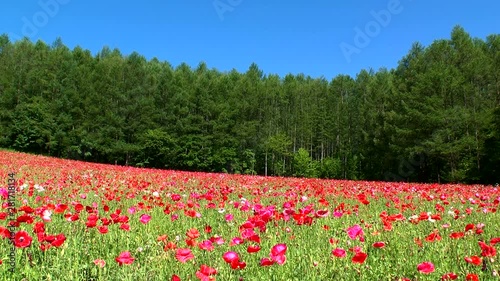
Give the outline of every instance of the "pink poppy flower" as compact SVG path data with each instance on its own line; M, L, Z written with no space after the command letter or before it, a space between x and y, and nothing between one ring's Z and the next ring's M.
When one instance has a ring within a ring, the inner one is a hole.
M359 237L360 241L364 242L364 233L362 227L358 225L355 225L347 229L347 233L349 237L353 240Z
M142 214L140 217L140 222L144 224L146 224L151 220L151 216L147 214Z
M426 274L430 274L430 273L434 272L435 268L433 263L431 262L423 262L417 266L417 270L422 273Z
M335 248L337 249L332 250L332 253L335 257L342 258L346 256L346 251L344 249L340 248Z
M132 264L135 259L131 256L130 252L126 251L121 253L120 254L115 260L119 263L120 266L124 264L128 265Z
M176 250L176 259L182 263L184 263L190 260L194 259L194 255L193 255L191 250L189 249L181 248Z

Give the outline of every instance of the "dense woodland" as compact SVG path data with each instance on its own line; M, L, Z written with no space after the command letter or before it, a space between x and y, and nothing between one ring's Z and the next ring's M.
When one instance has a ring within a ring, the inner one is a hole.
M125 56L117 49L104 48L95 55L80 47L68 49L59 38L51 46L41 41L34 43L27 39L11 42L6 34L0 37L0 147L66 158L125 165L185 170L289 176L424 182L470 182L499 183L500 151L500 35L495 34L483 39L472 38L462 27L453 28L450 40L437 40L427 47L415 43L394 69L362 70L354 77L340 75L330 80L302 75L266 75L253 63L245 73L218 71L201 62L195 69L184 63L176 67L156 59L148 60L136 52Z

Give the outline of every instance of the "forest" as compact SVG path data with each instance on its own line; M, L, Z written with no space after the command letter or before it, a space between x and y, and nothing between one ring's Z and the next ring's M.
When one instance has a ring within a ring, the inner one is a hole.
M0 147L19 151L94 162L165 169L284 176L419 182L500 183L500 58L500 34L492 34L484 39L474 38L461 27L455 26L449 39L435 40L429 47L415 42L394 69L362 70L354 77L340 74L329 81L323 77L315 78L302 74L284 76L264 74L254 62L244 74L237 71L222 72L201 62L194 68L184 63L174 67L167 62L155 58L148 60L137 51L125 56L119 50L105 47L95 55L79 46L69 49L60 38L49 45L42 41L32 42L28 38L12 42L6 34L0 36Z

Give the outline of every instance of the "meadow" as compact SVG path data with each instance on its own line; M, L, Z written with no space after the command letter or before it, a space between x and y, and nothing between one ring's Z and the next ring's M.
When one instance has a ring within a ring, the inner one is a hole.
M500 200L500 188L492 186L452 184L445 185L385 182L375 182L269 177L147 169L72 161L0 150L0 195L2 202L0 213L0 280L499 280L500 266L497 255L500 243L500 216L497 211ZM8 181L10 172L15 174L15 194L9 194ZM15 213L11 213L8 202L15 202ZM15 258L15 267L12 273L11 257Z

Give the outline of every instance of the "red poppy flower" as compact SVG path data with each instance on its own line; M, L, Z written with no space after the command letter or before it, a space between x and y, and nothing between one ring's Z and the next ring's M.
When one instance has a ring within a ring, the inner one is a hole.
M500 243L500 237L494 237L496 238L492 238L490 241L490 244L493 246L497 244L498 243Z
M429 242L440 241L442 239L438 232L432 232L432 233L428 235L425 239L428 243Z
M441 278L442 281L449 280L456 280L458 277L458 275L452 272L444 274Z
M74 206L74 208L77 213L81 212L84 208L84 206L82 204L78 203Z
M239 260L239 257L237 253L232 251L231 251L224 253L223 257L224 261L225 261L230 264L232 269L243 269L246 267L246 263Z
M363 264L367 257L367 254L363 252L358 252L353 256L352 261L354 263L356 263Z
M486 257L495 257L496 255L496 249L492 246L490 246L485 243L481 241L478 242L478 243L481 248L482 251L481 256Z
M250 253L255 253L260 251L261 247L258 245L249 245L247 248L247 252Z
M10 231L6 227L0 226L0 237L2 237L8 239L9 239L11 234L10 235Z
M35 223L35 224L33 228L33 232L36 233L40 233L45 231L45 224L42 222L39 222Z
M164 246L164 250L166 251L171 250L173 250L177 248L177 246L174 242L170 241Z
M68 206L64 204L56 204L54 211L56 214L60 214L65 212L68 208Z
M378 242L373 243L373 244L372 246L376 248L384 248L385 246L385 242L380 242L382 241Z
M339 240L334 238L330 238L329 241L330 244L333 245L337 244L339 241Z
M260 236L256 234L254 235L253 235L247 238L247 240L252 242L259 243L260 245L261 239L260 241Z
M205 225L204 232L207 233L211 233L212 231L212 227L208 225L206 227Z
M16 219L19 223L23 222L29 224L33 223L33 217L31 215L25 214L20 216Z
M124 223L128 223L129 219L129 217L125 215L121 216L118 217L118 222L126 224Z
M176 250L176 259L182 263L184 263L190 260L194 259L194 255L192 253L190 249L185 249L181 248Z
M87 228L91 228L96 227L97 223L97 220L88 220L86 223Z
M40 247L41 251L45 251L49 249L52 245L50 244L41 244Z
M101 234L105 234L108 233L108 227L106 226L100 226L99 225L98 230Z
M466 280L469 281L479 281L479 279L478 275L470 273L466 275Z
M433 214L432 216L431 214L430 220L441 220L441 215L439 214Z
M195 239L199 237L200 235L199 231L195 228L191 228L193 229L189 229L186 233L186 236L190 238L191 239Z
M194 239L189 239L189 238L185 240L187 246L191 247L195 247L197 245L197 241Z
M70 222L79 220L79 215L77 214L73 214L73 215L69 213L67 213L63 216L67 219L66 220Z
M186 216L193 218L199 215L200 214L195 211L196 210L189 209L191 210L185 210L184 213Z
M52 235L45 235L44 233L43 237L45 238L41 239L38 240L42 241L45 241L49 243L51 243L56 240L56 236Z
M234 269L244 269L246 266L246 262L242 261L236 261L231 263L231 268Z
M217 270L204 264L203 263L200 267L200 269L196 272L196 276L202 281L208 281L215 280L215 277L211 276L217 274Z
M172 275L171 281L181 281L180 277L179 276L174 274L175 275Z
M261 258L260 265L261 266L269 266L274 264L275 262L269 258L263 258L262 260Z
M62 246L66 239L65 235L61 233L62 234L60 234L56 236L55 237L55 238L51 243L52 246L58 247Z
M26 231L19 231L15 234L14 239L14 243L15 247L20 248L25 248L30 246L32 241L32 239Z
M124 223L120 225L120 229L124 230L125 231L130 231L130 225L126 223Z
M130 252L126 251L125 251L121 253L120 254L115 260L119 263L120 266L124 264L128 265L132 264L135 259L131 256Z
M384 229L386 231L391 231L393 228L392 224L390 223L392 222L387 221L383 221Z
M475 225L473 224L467 224L465 228L465 232L470 231L468 230L473 230L475 229Z
M477 256L472 256L470 257L466 257L464 258L466 262L477 266L482 264L482 258L481 258Z
M325 210L320 210L316 211L315 216L318 218L324 218L329 216L329 212L326 208Z
M433 263L429 262L423 262L417 266L417 270L422 273L426 274L430 274L430 273L434 272L435 268Z
M163 242L167 240L166 239L169 237L165 234L163 235L161 235L157 237L157 240L158 242L163 241Z
M450 234L450 238L454 239L458 239L464 237L464 232L454 232Z

